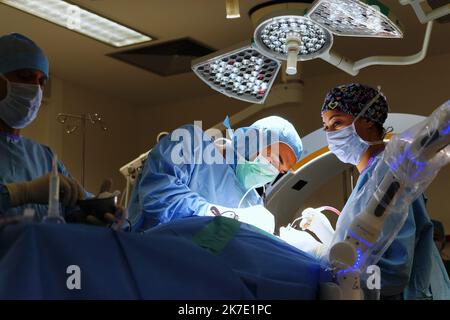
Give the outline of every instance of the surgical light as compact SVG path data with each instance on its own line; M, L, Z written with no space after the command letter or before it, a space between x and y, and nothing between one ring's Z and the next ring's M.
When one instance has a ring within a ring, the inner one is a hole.
M387 6L377 0L317 0L312 3L285 0L287 1L271 1L251 9L249 14L256 26L251 44L244 48L235 51L236 46L196 60L192 62L192 70L213 89L233 98L250 102L264 103L282 62L286 61L286 74L291 75L297 74L297 62L319 58L355 77L361 69L375 65L410 65L423 60L426 55L433 23L431 18L427 18L427 25L421 50L415 54L407 56L375 56L353 61L331 50L334 35L341 36L395 38L403 38L403 32L400 23ZM239 50L248 52L263 62L255 64L252 60L248 70L239 70L243 73L228 72L234 68L227 64ZM447 6L437 13L427 17L439 17L446 13ZM267 72L262 75L256 72L261 69ZM400 0L400 2L408 2L410 0ZM254 82L260 78L262 82Z
M399 22L394 15L390 12L389 8L380 2L375 0L322 0L315 3L308 14L309 18L339 36L353 36L374 37L401 38L403 34L399 26Z
M256 44L262 53L275 59L282 60L287 60L287 73L291 75L296 74L296 68L297 60L303 61L313 59L331 47L332 43L332 36L329 31L313 22L309 18L301 16L278 16L264 21L255 29L254 36Z
M247 45L221 55L214 54L214 58L208 59L202 58L202 62L194 63L193 70L195 74L213 89L231 97L238 97L238 99L254 103L260 103L264 102L278 72L281 64L279 61L265 56L251 46L251 45Z
M39 17L61 26L78 32L92 38L116 47L123 47L153 40L148 36L93 13L77 6L61 0L0 0L0 2L15 8Z

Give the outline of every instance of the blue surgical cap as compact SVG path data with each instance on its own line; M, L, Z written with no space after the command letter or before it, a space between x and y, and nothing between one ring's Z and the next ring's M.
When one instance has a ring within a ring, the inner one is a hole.
M248 160L252 154L249 154L249 147L241 145L238 141L245 141L245 139L238 139L244 136L249 137L252 133L261 134L270 138L261 140L264 145L259 145L257 150L261 150L275 143L283 143L291 148L295 155L298 162L301 157L303 149L302 141L295 128L289 121L277 116L270 116L257 121L250 126L237 129L235 132L233 137L235 149Z
M3 74L14 71L24 69L33 69L41 71L48 77L49 75L49 65L48 60L43 50L39 47L30 39L20 34L14 33L0 37L0 73Z

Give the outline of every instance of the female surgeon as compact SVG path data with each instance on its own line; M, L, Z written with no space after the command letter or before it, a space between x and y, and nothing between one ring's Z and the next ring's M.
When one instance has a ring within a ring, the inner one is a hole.
M342 162L355 165L360 174L357 183L342 213L354 216L364 204L370 195L366 194L359 198L353 210L346 208L368 181L385 148L383 139L387 131L383 126L388 114L388 105L386 99L380 91L363 84L349 84L335 87L327 94L321 110L324 129L326 133L329 148ZM433 227L425 206L424 197L422 195L410 205L407 220L393 242L384 254L378 263L381 271L381 299L450 299L450 282L433 241ZM341 215L337 223L348 217Z

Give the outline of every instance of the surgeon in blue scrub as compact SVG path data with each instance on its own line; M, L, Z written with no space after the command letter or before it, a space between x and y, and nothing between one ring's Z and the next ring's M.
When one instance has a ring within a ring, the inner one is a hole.
M355 165L360 174L357 183L347 203L348 206L368 181L376 165L380 160L385 147L383 139L387 131L383 126L388 114L388 106L385 96L377 90L369 86L361 84L348 84L336 87L329 91L323 104L321 113L327 137L329 148L342 162ZM421 196L410 205L407 220L395 239L377 264L381 270L381 299L450 299L450 282L433 240L433 226L425 206L424 197ZM349 215L356 215L363 207L371 195L367 194L356 202L353 212L344 207L342 212ZM338 220L337 224L347 218L341 215Z
M42 218L47 212L49 188L49 175L52 167L53 151L48 147L38 143L21 135L21 129L25 128L37 117L41 104L45 85L49 77L49 62L44 52L31 39L19 34L8 34L0 37L0 216L12 216L22 214L25 208L33 208L38 218ZM60 187L61 191L60 200L65 208L75 208L78 201L88 195L72 177L62 163L58 161L58 169L60 173ZM79 221L99 224L99 220L89 215L89 221ZM108 215L109 221L112 217Z
M134 231L143 231L155 226L181 218L218 215L228 211L236 212L241 208L247 208L259 205L264 212L262 197L254 190L275 180L280 173L285 173L300 159L303 149L301 140L295 128L289 121L277 116L272 116L260 120L248 127L239 128L232 133L232 138L223 145L196 125L185 125L165 137L151 150L133 191L128 209ZM177 159L181 155L183 159ZM263 138L254 139L258 136Z

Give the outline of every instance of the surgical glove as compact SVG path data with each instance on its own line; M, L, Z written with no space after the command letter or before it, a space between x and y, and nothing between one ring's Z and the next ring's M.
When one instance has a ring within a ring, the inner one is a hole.
M30 181L13 183L7 184L5 185L8 190L10 199L10 206L15 207L31 203L38 204L48 204L49 196L50 174L46 175ZM60 200L65 207L74 207L77 201L84 199L84 191L77 181L61 174L59 174L60 184Z
M117 231L121 230L123 226L127 223L128 213L127 209L122 207L116 207L115 213L105 213L102 220L93 215L88 215L86 218L86 223L101 226L108 226Z
M89 212L78 211L70 213L66 215L66 221L74 223L83 223L95 225L100 226L108 226L117 231L122 229L122 228L127 222L128 217L128 213L127 209L119 206L114 206L110 211L105 213L101 212L97 212L93 211ZM112 181L111 179L105 179L101 185L99 194L91 200L100 199L117 198L120 194L119 190L111 193ZM86 207L85 210L89 210Z
M271 234L275 233L274 232L275 226L275 220L273 214L262 205L250 206L252 207L236 209L237 219L242 222L253 225Z
M314 233L320 240L324 244L328 246L331 242L334 234L334 230L326 216L322 213L320 209L307 208L302 212L300 226L302 230L308 230Z
M326 246L319 242L312 236L308 233L304 231L297 230L289 226L287 227L280 227L280 238L291 245L319 259L325 252Z

